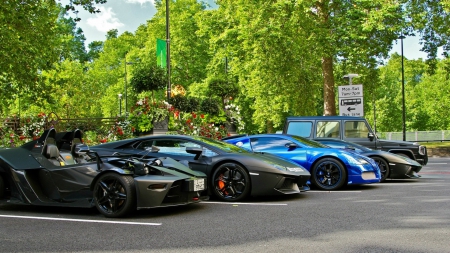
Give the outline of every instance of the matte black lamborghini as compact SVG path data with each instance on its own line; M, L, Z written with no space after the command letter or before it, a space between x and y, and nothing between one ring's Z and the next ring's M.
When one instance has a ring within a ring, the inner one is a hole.
M58 133L53 129L45 132L42 138L17 148L0 150L0 199L7 199L9 203L49 206L85 207L96 207L105 217L120 217L128 215L135 210L149 208L190 204L195 203L207 198L200 196L207 186L205 173L194 171L173 159L166 157L161 157L157 159L145 159L133 157L119 157L115 156L101 157L82 143L82 136L80 131Z
M268 154L256 154L224 142L197 136L175 135L157 135L119 141L92 146L91 149L103 155L109 155L132 154L136 156L159 157L170 157L188 165L191 169L207 173L209 183L208 194L224 201L240 201L251 195L272 195L293 194L310 189L307 183L310 177L310 173L299 165L284 159Z

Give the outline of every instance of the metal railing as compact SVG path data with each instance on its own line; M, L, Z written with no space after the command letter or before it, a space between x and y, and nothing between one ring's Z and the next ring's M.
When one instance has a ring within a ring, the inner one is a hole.
M431 142L450 141L450 130L437 130L433 131L422 131L406 132L406 141L419 142ZM378 132L377 134L379 138L383 139L392 140L403 140L403 132Z

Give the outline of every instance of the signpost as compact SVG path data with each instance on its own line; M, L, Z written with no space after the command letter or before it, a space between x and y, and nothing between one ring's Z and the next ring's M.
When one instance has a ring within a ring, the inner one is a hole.
M339 116L355 116L362 117L364 116L363 101L363 87L360 83L359 85L353 85L339 86Z

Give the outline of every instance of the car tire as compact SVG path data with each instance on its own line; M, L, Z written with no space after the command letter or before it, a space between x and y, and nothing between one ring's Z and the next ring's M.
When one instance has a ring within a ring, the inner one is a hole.
M5 190L6 190L4 181L2 176L0 174L0 199L3 199L5 195Z
M136 209L136 191L133 177L122 175L115 173L105 173L99 177L94 186L94 203L99 212L103 214L105 217L114 218L126 216Z
M213 193L216 197L223 201L240 201L246 198L250 194L251 186L250 178L248 173L241 165L234 163L224 163L219 166L214 172L211 180Z
M322 190L336 190L344 186L347 182L347 172L343 164L339 160L332 158L324 158L317 161L311 171L311 180L313 185Z
M380 169L381 177L380 182L382 182L386 180L386 179L389 175L390 171L389 164L383 158L379 157L371 157L378 165Z

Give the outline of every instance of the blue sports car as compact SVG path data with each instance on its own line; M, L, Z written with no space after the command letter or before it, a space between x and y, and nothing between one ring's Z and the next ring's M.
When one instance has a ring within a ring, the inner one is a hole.
M336 190L348 184L363 184L376 183L380 182L381 176L380 170L376 162L370 158L347 150L331 148L318 142L301 137L292 135L270 134L260 134L258 135L241 135L224 138L223 141L239 146L254 152L261 152L274 154L294 161L310 171L312 185L323 190Z
M397 153L397 154L380 150L374 150L361 145L355 143L333 138L319 138L315 140L328 146L333 148L348 149L368 157L372 158L378 165L380 169L382 177L380 181L383 182L388 178L393 179L413 179L421 177L417 173L422 169L422 165L416 161L411 159L405 155L402 156L401 153Z

